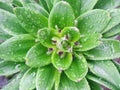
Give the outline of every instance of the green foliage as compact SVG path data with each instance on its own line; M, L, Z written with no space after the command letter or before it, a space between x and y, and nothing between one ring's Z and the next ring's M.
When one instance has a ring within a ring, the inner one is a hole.
M120 34L120 9L116 7L120 4L119 0L4 0L0 0L0 62L0 76L11 77L8 84L1 89L4 90L102 90L100 86L101 84L113 90L120 90L120 64L110 60L120 57L120 41L108 37L116 36Z

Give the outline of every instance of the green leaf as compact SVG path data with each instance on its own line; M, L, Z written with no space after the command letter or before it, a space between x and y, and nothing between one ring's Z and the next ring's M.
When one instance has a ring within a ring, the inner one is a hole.
M32 3L36 3L35 0L19 0L24 7L26 4Z
M49 10L48 4L47 6L48 2L47 4L46 0L39 0L39 2L40 6L41 6L47 10L47 12L51 12ZM47 0L50 1L52 0Z
M19 62L24 62L24 58L28 50L33 46L35 42L34 43L34 38L30 35L26 34L24 35L19 35L11 38L7 40L0 45L0 58L4 59L5 60Z
M2 90L19 90L19 84L21 79L23 75L23 73L20 73L15 76L13 78L9 83L2 88Z
M81 7L80 14L82 14L88 11L93 9L98 0L80 0L81 2ZM73 1L74 1L75 0L73 0Z
M20 85L19 90L33 90L34 89L36 84L35 85L36 81L35 83L36 79L36 73L37 69L32 69L32 68L28 70L23 76L20 82Z
M100 84L97 83L91 80L89 80L89 85L90 83L91 90L103 90Z
M119 63L115 61L113 61L114 64L117 68L120 74L120 63Z
M98 33L91 33L93 34L81 35L81 36L78 42L78 45L75 45L74 48L75 51L86 51L94 48L99 45L100 45L101 41L101 39L102 35Z
M76 17L78 17L80 14L81 4L81 0L64 0L66 1L70 4L73 9L74 12Z
M120 0L98 0L97 5L96 3L95 8L106 9L111 9L115 8L120 5Z
M40 44L37 44L31 48L27 53L26 58L25 56L26 62L26 64L31 67L41 67L47 65L51 63L51 55L47 54L48 50L47 48Z
M46 17L41 13L36 12L32 10L24 8L15 8L15 13L17 17L20 21L22 25L26 30L28 32L34 35L36 35L37 31L42 28L45 27L49 26L48 25L48 21Z
M35 11L36 12L38 12L42 14L46 17L48 18L49 14L45 9L38 4L36 3L30 3L25 6L25 7Z
M69 79L64 75L66 74L62 74L60 83L59 88L58 90L90 90L90 88L86 79L85 78L83 79L79 82L74 82Z
M65 73L68 77L70 79L73 81L78 82L82 80L86 75L88 71L87 63L83 55L78 54L74 54L76 55L74 56L73 61L70 67L66 70L65 69Z
M104 29L102 33L104 33L108 31L114 27L115 26L119 24L120 22L120 9L113 9L109 11L110 13L111 19L109 23L105 29L105 31Z
M120 34L120 24L117 25L108 31L103 34L103 37L108 38L108 37L112 37Z
M10 12L13 13L13 7L6 3L0 1L0 9L2 9Z
M54 84L55 68L54 70L54 68L50 66L46 66L46 67L39 68L37 72L36 81L36 89L39 90L51 90Z
M92 74L87 74L86 78L87 77L90 81L91 80L95 82L108 88L112 90L116 90L113 85L109 83L103 79ZM96 90L96 89L95 88L95 90Z
M49 20L49 27L55 28L59 30L65 28L63 27L72 26L74 25L74 18L75 20L74 14L72 8L68 3L64 1L61 1L57 3L53 6L53 8L50 13Z
M62 70L68 69L70 66L72 62L72 53L68 52L70 53L66 52L67 53L63 52L63 55L59 55L59 50L58 52L57 50L53 52L52 57L52 63L54 66L56 68L61 71Z
M117 69L113 63L111 62L113 61L108 60L106 61L93 61L89 62L89 67L91 72L97 76L105 80L109 83L113 85L115 89L113 90L119 90L120 88L120 75ZM111 72L112 70L112 74Z
M102 32L103 30L107 25L110 19L109 13L106 11L98 9L94 9L96 10L92 10L85 13L77 18L78 23L78 27L80 31L81 34L89 34L98 32Z
M112 59L119 58L120 56L120 41L114 40L103 40L103 41L100 45L93 49L84 53L88 59L93 60L103 60Z
M18 63L7 61L1 61L0 64L0 76L4 76L2 75L8 76L16 73L20 71L21 66L24 66L23 63Z
M37 34L38 40L42 45L46 47L51 47L49 48L54 47L53 44L52 39L54 35L55 32L54 31L47 28L43 28L39 30Z
M62 30L61 34L63 35L61 35L62 37L67 36L68 36L68 41L73 42L74 42L78 41L80 37L80 33L78 28L74 27L66 27Z
M1 17L0 22L0 28L4 30L6 32L11 35L15 35L24 34L26 33L25 29L20 25L18 19L11 13L4 10L0 9L0 19Z
M22 7L23 6L21 2L19 1L21 0L13 0L12 3L13 5L17 7L18 5L18 7Z

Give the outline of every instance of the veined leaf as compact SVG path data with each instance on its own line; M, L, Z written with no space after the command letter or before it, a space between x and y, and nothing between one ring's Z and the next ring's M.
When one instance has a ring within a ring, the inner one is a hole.
M75 20L74 14L72 8L69 4L70 3L68 3L64 1L59 1L61 2L56 3L50 13L49 20L49 27L58 29L59 30L64 28L65 27L70 26L74 26L74 18Z
M17 7L19 8L15 8L15 13L17 17L20 21L22 25L26 30L28 32L34 35L36 35L37 31L42 28L45 27L49 26L48 25L48 21L46 17L42 14L34 11L30 9L25 8L21 8Z
M108 38L108 37L112 37L120 34L120 24L117 25L108 31L103 34L103 37Z
M68 77L70 79L73 81L78 82L82 80L86 75L88 71L87 63L84 57L85 56L83 56L79 54L75 54L74 59L73 57L73 61L70 67L66 70L65 69L65 73Z
M51 55L47 54L48 50L49 49L40 44L37 44L31 48L27 53L27 54L25 58L26 60L26 64L31 67L41 67L47 65L51 63Z
M94 9L94 10L89 11L83 14L77 18L78 23L78 27L80 31L81 34L91 34L92 32L92 34L97 32L98 33L102 32L109 22L110 18L110 16L108 12L103 10L98 9Z
M113 9L120 5L120 0L98 0L97 5L96 3L95 8L106 9Z
M51 90L53 86L54 82L55 70L55 68L54 70L52 66L47 66L45 67L39 68L37 72L36 81L36 89L39 90Z
M59 88L58 90L90 90L90 88L86 79L85 78L83 79L79 82L74 82L69 79L64 75L66 74L62 74L60 83Z
M54 51L52 55L52 63L54 66L56 68L61 71L62 70L68 69L72 62L72 53L66 53L68 52L64 53L63 51L62 55L63 53L63 57L56 51Z
M105 31L104 29L102 33L104 33L108 31L120 23L120 9L111 9L113 10L109 10L111 18L111 19L106 28L105 27Z
M13 13L13 7L8 4L4 2L1 2L0 0L0 9L2 9L10 12Z
M37 69L32 69L32 68L28 70L23 76L20 82L20 85L19 90L33 90L35 88L36 82L36 73Z
M18 20L15 16L15 15L7 11L0 9L0 19L1 17L0 22L0 28L6 32L11 35L15 35L24 34L26 33L25 29L21 26Z
M11 38L7 40L0 45L0 58L4 59L5 60L19 62L24 62L24 58L28 50L33 46L35 42L34 43L34 38L30 35L26 34L24 35L19 35Z
M114 86L115 89L113 90L117 90L120 89L120 75L117 69L112 62L113 61L108 60L106 61L93 61L89 62L89 67L91 72L97 76L105 80L109 83L113 85L111 86ZM112 70L112 74L111 72Z
M75 45L74 48L75 51L86 51L94 48L99 45L100 45L101 41L101 39L102 35L99 33L92 33L94 34L80 35L80 39L78 41L78 45Z
M94 7L98 0L80 0L81 2L81 7L80 14L82 14L94 8ZM73 0L73 1L74 1L75 0Z
M8 76L16 73L19 72L22 65L24 66L23 63L18 63L7 61L1 61L0 64L0 76L4 76L2 75Z
M93 60L103 60L112 59L119 58L120 56L120 41L114 40L103 40L103 41L100 45L95 48L84 53L88 59Z

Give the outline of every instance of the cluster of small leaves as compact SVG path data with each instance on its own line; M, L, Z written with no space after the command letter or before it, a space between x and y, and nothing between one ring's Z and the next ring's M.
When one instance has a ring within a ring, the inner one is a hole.
M0 0L0 38L1 42L0 47L0 76L5 76L11 78L9 82L2 90L102 90L100 84L105 86L113 90L120 90L120 65L111 59L120 58L120 41L115 40L115 36L120 35L120 9L115 7L120 5L120 0L58 0L40 0L36 1L32 0Z

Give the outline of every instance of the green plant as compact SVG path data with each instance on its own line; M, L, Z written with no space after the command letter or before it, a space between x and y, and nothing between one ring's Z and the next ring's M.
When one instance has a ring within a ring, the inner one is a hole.
M38 2L31 0L11 0L7 3L0 1L0 28L4 31L0 36L4 42L1 43L0 48L0 58L3 60L0 60L0 75L6 76L10 79L9 83L1 90L102 90L100 84L105 86L113 90L120 90L120 65L111 59L120 58L120 41L116 40L113 36L119 35L120 31L120 9L114 9L119 5L120 1L104 0L58 0L39 0Z

